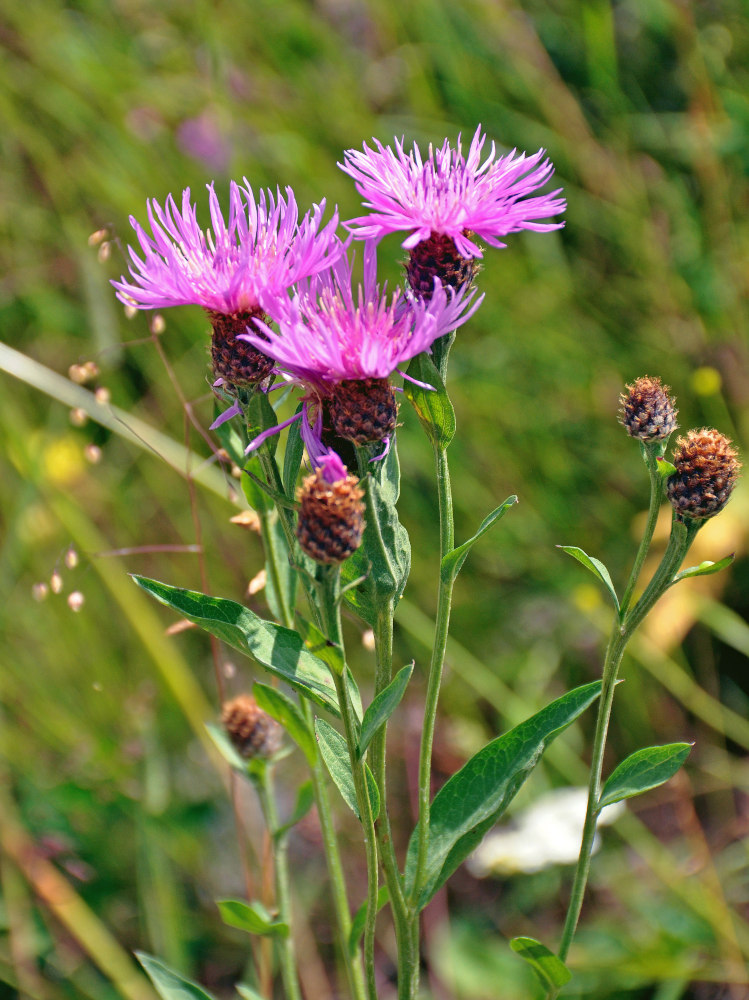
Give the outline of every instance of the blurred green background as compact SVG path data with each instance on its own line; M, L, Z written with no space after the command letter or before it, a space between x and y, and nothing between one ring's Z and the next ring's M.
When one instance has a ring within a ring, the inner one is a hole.
M577 544L606 561L618 583L626 577L648 497L640 455L616 421L618 393L639 374L660 375L678 396L681 427L714 425L745 447L749 433L746 301L749 236L749 22L741 0L694 4L686 0L412 0L262 0L207 2L5 0L0 6L2 197L0 201L0 320L4 345L0 344L0 578L3 593L0 686L0 997L150 998L127 952L142 947L227 998L249 961L246 937L222 925L213 900L244 893L243 855L257 881L262 835L252 797L233 791L205 745L203 722L218 714L217 672L228 694L248 688L254 669L194 632L164 635L174 618L149 602L126 578L133 571L242 600L266 614L262 591L246 593L262 562L257 536L229 521L241 507L201 433L214 415L207 383L207 322L197 308L167 311L163 336L153 336L146 313L127 320L108 283L123 272L130 213L144 219L145 200L189 187L205 211L205 182L247 177L255 188L292 184L301 207L325 197L347 219L360 211L356 191L336 165L346 148L403 135L424 145L483 128L505 150L547 148L568 201L564 231L510 236L507 250L487 252L479 281L487 302L459 336L450 370L460 432L451 450L459 538L513 491L522 501L473 553L459 581L436 758L439 781L486 741L571 686L597 676L609 614L591 579L553 545ZM748 722L748 490L742 484L726 511L699 536L693 562L737 552L732 571L681 586L654 614L625 662L607 766L650 742L697 741L685 773L632 806L605 836L570 965L580 972L564 995L600 998L738 1000L749 996ZM554 946L561 927L572 871L559 868L478 880L463 870L429 912L425 930L426 989L435 1000L518 1000L538 994L505 938L528 932ZM399 613L396 655L423 668L428 659L436 559L430 451L406 405L401 408L402 512L415 551L412 579ZM323 868L314 820L294 832L301 950L309 1000L337 995ZM419 721L420 680L392 726L391 755L401 846L407 834ZM552 787L583 783L591 716L553 748L517 805ZM348 624L351 664L367 689L373 659L354 621ZM395 283L403 255L393 237L382 244L381 265ZM84 388L67 378L69 367L93 359L100 373ZM341 820L351 871L359 863L356 828ZM391 966L393 941L383 922L380 958L383 978ZM297 754L285 766L290 797L302 766ZM56 570L62 592L32 599ZM106 242L91 246L87 237L102 228ZM365 891L354 875L353 905Z

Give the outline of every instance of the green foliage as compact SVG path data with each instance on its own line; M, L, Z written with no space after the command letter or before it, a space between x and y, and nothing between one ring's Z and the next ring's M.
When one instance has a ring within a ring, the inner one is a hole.
M455 579L460 571L473 545L505 514L508 509L518 502L517 496L511 496L485 518L476 533L467 541L448 552L442 559L440 570L443 580Z
M377 732L390 718L400 702L404 694L413 670L413 662L399 671L388 686L375 697L362 718L361 729L358 745L358 753L359 759L363 757L372 739Z
M684 743L675 743L670 745L648 747L635 752L620 763L605 783L598 801L598 810L617 802L643 793L657 787L670 779L684 763L692 748L692 744Z
M498 820L537 764L549 743L577 719L600 696L601 682L594 682L569 692L514 729L492 741L469 760L437 793L430 808L428 848L425 877L418 904L421 909L479 843L487 831ZM409 845L405 877L407 888L411 891L414 886L416 855L416 831Z
M314 765L316 758L314 736L303 714L295 703L279 690L257 682L253 686L253 693L259 706L277 721L300 748L304 754L310 766Z
M316 718L315 729L322 757L334 782L338 788L345 802L358 818L361 819L356 793L349 752L344 737L322 718ZM364 763L364 767L373 819L378 817L380 805L378 789L368 766Z
M432 387L428 389L409 380L404 380L404 394L414 408L420 421L432 443L439 448L447 448L454 436L456 428L455 412L440 375L428 354L422 353L411 360L406 373L413 379Z
M163 962L143 952L136 952L136 956L150 978L162 1000L215 1000L215 998L195 983L168 968Z
M510 947L531 966L543 987L547 990L557 989L565 985L571 978L571 974L563 962L543 944L531 937L520 936L510 940Z
M218 901L217 905L224 923L253 935L279 937L286 937L289 933L289 928L287 924L273 919L263 904L258 901L249 903L239 900L226 899Z
M558 545L557 547L573 557L590 571L604 586L611 597L617 612L619 611L619 601L607 567L597 558L588 556L582 549L576 546L572 546Z
M235 602L175 587L134 575L135 582L162 603L178 612L184 617L254 659L267 670L287 683L301 694L339 716L338 704L334 685L325 664L306 650L298 633L261 619L248 609Z

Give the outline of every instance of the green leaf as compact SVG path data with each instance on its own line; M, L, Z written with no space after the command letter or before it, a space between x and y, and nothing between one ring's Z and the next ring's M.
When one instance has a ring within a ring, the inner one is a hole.
M236 984L235 988L238 994L245 1000L266 1000L263 996L252 988L244 984Z
M262 432L277 425L277 416L268 398L268 394L257 387L251 393L249 400L245 409L247 424L248 439L251 440ZM278 443L278 435L274 434L265 440L264 447L268 448L271 454L275 455Z
M367 915L367 902L365 901L356 912L353 919L348 939L348 949L351 956L355 955L357 950L358 945L365 928ZM389 899L389 892L386 885L383 885L378 889L377 908L378 913Z
M239 900L230 899L217 901L217 905L224 923L253 935L287 937L289 933L289 928L287 923L273 919L261 902L256 901L249 904Z
M161 961L141 951L135 951L136 957L148 975L162 1000L216 1000L212 995L190 980L173 971Z
M311 781L306 781L298 788L296 803L292 814L288 820L276 830L274 835L276 839L280 838L302 819L308 813L314 802L314 789Z
M384 603L392 599L396 604L405 587L410 570L411 554L408 534L399 520L396 507L399 491L399 469L395 443L386 459L370 465L370 471L362 485L368 492L365 529L360 547L341 565L341 583L344 587L361 577L365 578L361 584L346 591L344 599L362 619L375 628L378 612Z
M291 498L295 497L297 481L304 451L304 445L301 435L301 423L302 417L289 426L286 439L286 446L284 455L283 472L282 479L285 492ZM299 403L294 413L299 413L302 409L303 404Z
M261 683L257 681L253 686L253 693L258 704L263 710L280 724L303 752L309 764L313 768L317 756L314 735L299 707L287 696L277 689Z
M518 497L514 495L508 498L485 518L478 530L471 538L459 546L453 549L444 556L441 563L441 577L444 581L455 580L468 554L473 546L505 513L511 507L518 502Z
M407 371L408 376L433 387L433 392L405 379L403 387L404 394L413 406L420 421L430 439L437 447L446 448L450 443L455 433L456 427L455 413L440 374L428 354L423 353L413 358L409 364Z
M662 457L656 457L656 467L658 472L663 479L671 476L677 472L677 470L675 466Z
M323 661L339 676L343 675L345 664L342 648L331 641L314 625L297 614L296 619L298 631L302 638L305 646L314 656Z
M236 649L254 658L259 664L303 695L335 715L340 716L335 687L326 665L306 650L301 636L296 632L260 618L247 608L235 602L175 587L139 576L132 576L136 583L158 600Z
M692 747L690 743L676 743L667 745L648 747L635 752L618 765L605 784L598 802L598 811L611 804L643 793L659 786L669 780L684 763Z
M358 807L348 748L344 737L324 720L318 717L315 721L315 727L321 754L331 776L347 804L361 821ZM380 805L378 789L368 766L364 765L373 819L378 817Z
M253 454L242 460L241 467L244 473L241 477L241 488L250 507L260 513L269 514L273 509L273 501L271 496L252 478L253 474L257 479L264 480L263 472L257 456Z
M418 901L420 910L478 844L488 829L496 823L536 765L550 742L568 727L600 696L601 683L597 681L578 688L564 695L512 730L490 742L445 783L433 800L430 811L428 847L424 878ZM409 845L405 873L408 892L413 893L419 832L415 830Z
M214 723L206 723L205 728L219 752L232 769L244 777L249 777L248 773L247 760L242 757L231 741L224 729Z
M581 548L574 546L557 545L555 546L570 555L578 561L603 583L611 596L615 607L619 613L619 601L608 570L604 564L599 560L593 557L588 556Z
M266 571L265 599L275 619L283 620L283 606L293 609L296 602L298 575L289 558L289 552L286 537L279 517L274 510L266 516L261 515L261 527L266 555L265 567ZM272 557L278 572L280 586L282 591L283 605L276 591L274 576L271 564Z
M683 570L676 574L673 581L675 583L686 578L710 575L718 572L731 565L735 558L735 552L716 562L707 560L696 566L690 567Z
M358 758L363 757L373 737L382 725L387 722L402 698L413 671L413 662L400 670L387 687L376 696L364 714L361 726L361 732L358 744Z
M513 938L510 942L511 949L527 962L533 969L541 983L546 990L558 989L570 981L572 975L560 958L550 951L545 945L530 937L521 936Z

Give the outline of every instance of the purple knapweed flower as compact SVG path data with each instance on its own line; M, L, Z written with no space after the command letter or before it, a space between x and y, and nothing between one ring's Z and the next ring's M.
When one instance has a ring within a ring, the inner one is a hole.
M352 263L345 255L328 271L300 285L292 295L267 296L262 300L265 310L280 327L277 333L261 320L254 321L258 332L248 332L241 337L276 360L278 367L302 383L310 396L326 408L334 434L359 445L389 440L395 428L397 413L394 390L387 379L405 362L430 348L435 340L469 320L484 298L474 299L473 291L445 289L437 282L430 300L399 292L390 295L376 281L376 250L374 241L366 241L364 252L363 284L352 287ZM302 423L307 431L306 406ZM261 443L258 437L250 447Z
M515 150L497 158L494 142L486 159L481 163L481 152L486 139L478 126L465 159L459 138L454 150L447 140L436 151L431 145L425 161L416 143L410 153L405 152L402 141L395 140L395 151L375 140L376 149L346 150L341 168L353 178L369 212L344 223L357 238L378 240L389 233L404 231L409 233L401 245L408 250L435 234L451 237L460 255L467 257L482 257L482 251L472 238L473 233L493 247L504 247L499 237L525 229L543 232L561 228L562 222L538 222L563 212L567 202L559 196L561 189L535 197L528 196L545 184L554 170L543 149L530 156Z
M273 367L264 354L235 339L255 317L265 315L259 300L266 294L281 294L296 282L332 265L345 248L336 235L337 211L325 226L321 225L325 204L324 200L301 219L291 187L286 189L286 196L261 191L257 200L246 178L243 187L231 181L228 224L224 218L212 183L208 185L211 228L203 230L198 226L196 206L192 205L189 188L183 191L181 211L170 194L163 208L153 199L146 206L152 236L131 216L142 254L129 247L131 280L112 281L121 302L144 310L195 303L208 311L214 330L212 350L215 375L232 386L261 381Z

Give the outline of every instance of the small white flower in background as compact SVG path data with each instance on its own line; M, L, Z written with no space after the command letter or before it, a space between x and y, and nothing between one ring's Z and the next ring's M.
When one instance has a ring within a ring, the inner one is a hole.
M587 802L587 788L565 788L550 791L514 817L512 827L491 830L467 862L469 870L476 877L538 872L553 865L576 863L579 854ZM624 802L603 808L598 820L598 827L613 823L625 810ZM597 834L592 852L600 847L600 839Z

